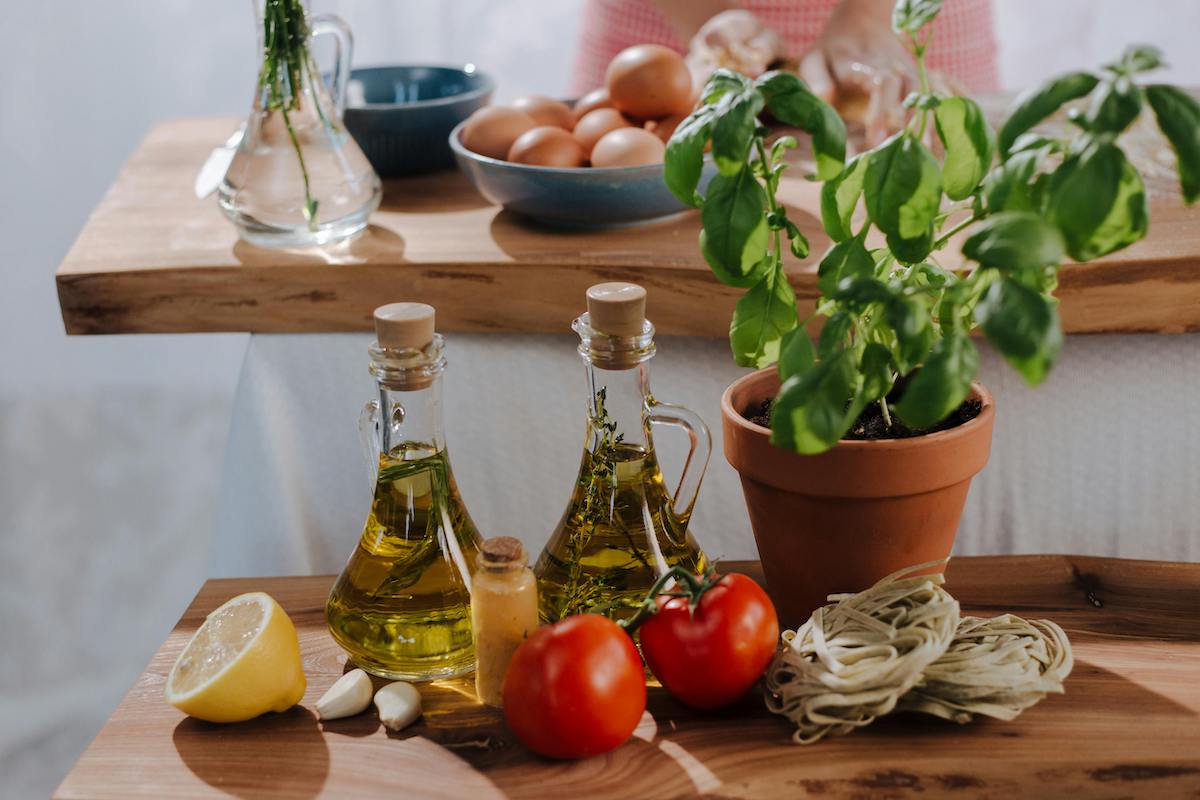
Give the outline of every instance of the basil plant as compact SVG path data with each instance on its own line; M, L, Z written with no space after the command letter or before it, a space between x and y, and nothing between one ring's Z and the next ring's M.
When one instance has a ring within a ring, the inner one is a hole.
M997 134L975 100L932 92L925 67L927 24L940 10L940 0L899 0L892 26L905 40L916 61L921 87L904 101L911 115L905 128L873 149L846 160L846 130L838 114L793 74L773 71L753 79L729 70L715 71L703 89L700 106L678 126L666 149L665 181L676 197L701 209L700 250L719 281L748 290L737 303L729 333L735 362L751 368L776 364L783 384L773 403L771 442L800 453L817 454L837 444L868 404L877 403L888 426L894 413L912 429L927 429L949 416L966 398L978 369L978 353L970 332L976 328L1031 385L1042 382L1060 354L1063 339L1054 292L1062 260L1086 261L1123 248L1146 236L1150 219L1144 182L1118 141L1148 106L1175 152L1183 198L1190 205L1200 196L1200 103L1174 85L1138 83L1139 77L1163 64L1155 47L1133 47L1098 71L1066 74L1022 95ZM787 150L797 145L789 135L768 142L763 114L810 134L821 193L821 223L832 244L819 261L817 316L825 320L817 342L810 340L784 269L785 255L807 258L810 244L776 198ZM1070 102L1071 137L1031 134L1032 128ZM965 267L943 267L942 253L954 235L964 231ZM696 190L708 146L717 171L702 197ZM945 155L939 159L926 144L935 134ZM874 230L887 244L870 248L866 238Z

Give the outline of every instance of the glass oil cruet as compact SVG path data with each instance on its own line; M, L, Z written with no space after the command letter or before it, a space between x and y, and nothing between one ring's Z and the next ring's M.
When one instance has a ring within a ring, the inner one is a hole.
M373 500L361 538L329 595L325 611L332 636L358 666L373 674L393 679L426 680L468 673L474 668L470 600L471 576L477 561L480 537L461 498L450 467L443 433L440 391L445 362L443 338L435 332L433 307L418 303L396 303L375 309L376 342L370 347L371 371L378 383L378 399L367 404L359 424L365 447L375 466Z
M582 462L566 511L536 563L540 617L548 623L572 614L597 611L614 618L628 617L657 578L676 564L701 573L707 561L687 527L711 450L711 434L697 414L682 407L658 402L649 391L647 364L655 352L653 325L645 319L645 289L631 283L606 283L591 287L587 293L588 312L574 321L587 379L587 430ZM673 493L668 489L656 458L651 429L655 423L680 427L689 434L690 449L679 484Z
M255 0L254 7L257 17L261 59L253 104L239 145L218 191L219 205L247 241L264 247L304 247L338 242L363 230L381 198L381 182L342 121L352 53L352 37L344 21L329 14L309 19L303 0ZM331 97L309 49L312 41L323 33L332 35L337 45Z

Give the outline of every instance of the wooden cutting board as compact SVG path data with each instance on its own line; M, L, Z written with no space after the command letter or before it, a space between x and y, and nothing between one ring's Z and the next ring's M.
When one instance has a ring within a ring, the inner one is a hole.
M89 219L55 276L66 332L86 334L228 331L293 332L370 330L372 309L386 301L419 300L436 306L441 330L487 332L565 332L582 309L585 289L597 281L636 281L649 289L648 314L661 334L727 337L730 315L741 292L716 282L698 251L699 216L694 211L657 223L606 231L567 232L538 227L485 201L457 171L386 182L383 204L366 232L354 241L317 251L268 251L240 242L212 196L202 200L193 196L193 180L212 149L226 140L239 119L174 119L154 126ZM1200 208L1184 209L1169 180L1151 179L1152 229L1149 238L1128 249L1088 264L1066 266L1058 289L1064 328L1068 333L1133 332L1176 333L1200 329ZM829 243L819 224L819 187L795 169L785 175L780 194L792 218L812 241L812 255L803 263L789 259L789 275L805 315L817 299L815 267Z
M345 670L345 657L326 632L323 608L331 577L214 580L206 583L173 632L54 795L60 798L135 797L248 797L561 798L791 797L842 798L1046 798L1200 798L1200 565L1059 556L958 558L948 567L948 586L969 613L1051 617L1068 631L1077 660L1063 696L1051 696L1011 723L983 720L964 726L913 714L888 717L861 731L806 746L792 744L790 723L767 712L756 692L725 712L703 714L685 709L659 689L651 689L647 714L632 740L610 754L578 762L551 762L532 755L507 731L500 713L477 704L469 679L424 685L425 715L412 729L389 735L371 713L323 724L314 717L314 702ZM309 683L302 704L288 712L224 727L190 719L164 703L164 677L205 614L234 595L251 590L268 590L296 622ZM730 563L727 568L759 575L757 563Z

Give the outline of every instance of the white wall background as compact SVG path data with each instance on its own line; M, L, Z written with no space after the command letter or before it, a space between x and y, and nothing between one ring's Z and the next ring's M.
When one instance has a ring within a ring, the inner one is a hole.
M64 337L52 275L82 224L146 129L164 116L243 113L249 101L255 69L249 2L187 0L1 0L0 10L0 265L0 689L0 796L24 797L48 794L118 701L203 579L230 403L246 338L239 336ZM317 11L341 12L357 32L358 63L472 61L501 78L500 99L528 92L564 92L581 0L346 0L315 3ZM1094 64L1114 56L1127 42L1146 41L1163 46L1173 66L1168 78L1200 85L1200 53L1193 41L1200 24L1198 0L996 0L1004 83L1020 87L1057 70Z

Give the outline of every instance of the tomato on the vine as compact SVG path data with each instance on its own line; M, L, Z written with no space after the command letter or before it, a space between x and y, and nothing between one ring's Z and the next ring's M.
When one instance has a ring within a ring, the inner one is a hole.
M779 628L774 605L761 587L747 576L735 573L716 578L698 578L682 573L676 590L691 596L657 596L657 611L640 624L641 649L648 665L669 693L687 705L702 709L718 708L737 700L756 683L775 655L779 639ZM698 594L694 608L689 607Z
M586 614L566 618L531 634L518 648L509 665L503 687L504 714L509 727L526 746L541 755L562 759L582 758L605 753L624 743L632 735L646 708L645 676L642 663L630 636L619 625L600 615Z

